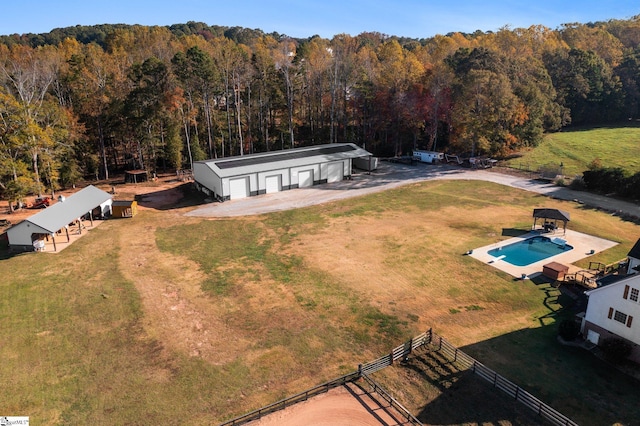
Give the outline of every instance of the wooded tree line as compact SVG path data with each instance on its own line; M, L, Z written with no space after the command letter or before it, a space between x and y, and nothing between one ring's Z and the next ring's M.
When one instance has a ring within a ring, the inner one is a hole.
M329 40L316 36L301 40L250 29L217 27L195 22L167 27L111 25L57 29L48 34L0 36L0 191L5 199L17 200L30 193L41 193L72 185L82 179L107 179L126 169L145 169L151 173L190 167L198 160L331 142L353 142L380 156L403 155L416 148L450 151L457 154L503 156L539 143L544 133L570 125L605 123L638 118L640 111L640 16L630 19L588 24L567 24L555 30L540 26L467 34L455 33L417 40L366 32L357 36L339 34Z

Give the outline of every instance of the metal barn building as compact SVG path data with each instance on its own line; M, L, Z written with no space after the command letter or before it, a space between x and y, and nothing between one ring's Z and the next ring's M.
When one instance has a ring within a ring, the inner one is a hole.
M254 154L203 161L194 162L194 180L198 189L220 201L243 198L251 196L325 183L336 182L350 177L353 158L372 157L371 153L352 143L330 144Z
M111 212L112 196L106 192L90 185L68 197L64 201L58 202L34 215L13 226L6 231L10 248L16 250L34 251L34 242L51 236L55 248L56 234L63 229L66 233L67 241L69 241L69 225L87 214L92 222L94 215L109 216Z

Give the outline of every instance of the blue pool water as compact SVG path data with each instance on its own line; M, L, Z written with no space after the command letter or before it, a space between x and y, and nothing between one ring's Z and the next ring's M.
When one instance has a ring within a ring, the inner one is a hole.
M516 266L526 266L544 259L572 250L573 247L563 242L565 240L557 239L551 240L550 238L541 236L536 236L531 238L488 251L489 254L494 257Z

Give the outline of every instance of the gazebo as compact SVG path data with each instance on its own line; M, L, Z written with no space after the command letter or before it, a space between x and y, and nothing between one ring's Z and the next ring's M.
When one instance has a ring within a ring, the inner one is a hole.
M558 222L563 222L563 230L566 234L566 228L567 224L570 220L570 213L558 209L542 208L538 208L533 210L533 215L534 221L532 229L536 229L538 219L542 219L543 222L541 226L544 232L548 232L555 231L558 227Z

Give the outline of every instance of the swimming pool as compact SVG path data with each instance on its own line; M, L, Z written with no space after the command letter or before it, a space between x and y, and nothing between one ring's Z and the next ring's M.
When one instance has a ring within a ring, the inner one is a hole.
M495 258L495 260L501 260L516 266L526 266L544 259L572 250L574 248L569 245L563 240L559 238L552 239L544 236L536 236L531 238L501 247L489 250L488 254Z

